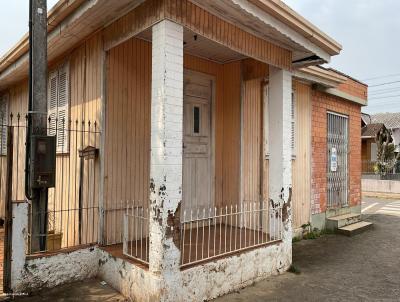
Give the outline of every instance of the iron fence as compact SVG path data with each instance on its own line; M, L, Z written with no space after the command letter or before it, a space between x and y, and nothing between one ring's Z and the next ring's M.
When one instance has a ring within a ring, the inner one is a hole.
M137 205L133 202L132 204L127 204L126 211L124 215L124 227L123 250L123 254L127 256L145 264L149 264L149 209L142 206L141 204Z
M34 128L31 132L51 135L56 137L56 174L55 187L48 190L47 210L34 213L29 203L29 224L26 249L28 254L54 251L98 242L99 234L99 185L98 178L100 166L98 157L101 132L97 122L87 121L56 119L47 118L45 129ZM9 182L11 186L11 200L16 201L25 201L25 160L28 125L28 116L20 114L11 114L6 118L2 118L3 123L0 128L0 149L1 153L0 166L0 196L1 210L4 212L6 184L6 174L7 168L12 169L12 178ZM32 222L39 219L47 222L44 232L32 235ZM7 133L12 133L12 143L8 146L3 146L7 140ZM38 237L47 244L41 244L39 249L37 244L33 246L32 242L37 242ZM11 167L7 167L7 160L8 154L12 154Z
M393 180L400 180L400 161L387 161L389 162L362 160L362 178L367 179Z
M282 233L283 229L282 220L282 207L273 208L268 207L268 202L250 202L246 201L234 206L217 207L200 210L192 209L183 213L183 220L181 223L181 266L183 267L248 249L258 247L282 239Z

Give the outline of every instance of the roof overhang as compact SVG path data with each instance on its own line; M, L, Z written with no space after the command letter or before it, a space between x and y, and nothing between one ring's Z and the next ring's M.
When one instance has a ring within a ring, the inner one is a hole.
M344 99L348 101L356 103L362 106L367 106L367 100L354 96L341 90L337 89L337 86L346 82L348 79L347 77L331 69L326 69L319 66L309 66L309 67L299 69L294 71L294 77L311 83L315 85L316 90Z
M293 52L293 67L312 65L330 61L330 57L340 52L341 46L279 0L191 0L191 1L223 19L234 24L246 31L289 50ZM127 13L145 0L60 0L48 14L48 58L50 62L74 47L84 39L97 30L104 27L114 20ZM26 78L28 67L28 35L25 35L21 41L0 59L0 90L13 83Z
M342 48L340 44L335 41L319 30L313 25L287 6L280 0L191 0L198 5L208 10L222 18L264 39L268 40L277 44L284 48L292 50L293 56L294 67L322 64L330 61L331 56L339 54Z
M75 47L84 39L144 1L145 0L60 0L48 13L48 61L51 62ZM5 88L14 83L26 78L28 74L29 54L28 56L29 44L28 35L25 35L17 44L0 59L0 90Z
M317 66L311 66L299 69L294 71L294 76L300 79L308 81L315 84L320 84L325 86L329 88L334 88L343 83L346 82L347 78L330 70Z
M248 1L259 7L287 25L295 31L307 38L316 45L327 52L331 56L339 54L343 47L336 41L323 32L314 25L292 9L281 0L274 0L270 1L264 0L250 0Z

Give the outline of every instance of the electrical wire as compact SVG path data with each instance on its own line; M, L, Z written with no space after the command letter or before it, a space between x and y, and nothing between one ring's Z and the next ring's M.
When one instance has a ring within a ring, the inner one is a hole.
M399 81L388 82L374 85L369 85L369 88L374 87L382 86L387 85L388 85L396 83L400 83L400 79Z

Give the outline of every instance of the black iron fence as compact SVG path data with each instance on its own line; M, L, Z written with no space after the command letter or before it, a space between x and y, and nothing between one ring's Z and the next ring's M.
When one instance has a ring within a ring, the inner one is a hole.
M382 162L367 160L362 160L362 178L366 179L370 179L393 180L400 180L400 161L394 161Z
M27 248L28 254L39 252L54 251L77 246L97 243L99 236L99 181L100 168L99 149L101 137L101 133L98 123L94 121L55 119L48 118L46 122L47 126L42 132L37 129L33 129L34 132L46 133L52 136L56 136L56 170L55 187L48 190L48 205L46 211L33 213L31 205L29 211L29 226L27 242ZM3 118L0 127L0 216L4 219L4 208L6 201L6 183L11 186L11 201L25 201L25 161L28 118L21 114L10 114L7 118ZM46 239L46 245L39 250L32 248L32 242L37 238L32 238L32 221L39 218L47 221L46 232L35 235ZM11 179L6 180L8 168L12 170ZM11 143L7 144L7 135L12 135ZM7 158L12 154L12 159ZM10 168L7 161L11 164Z

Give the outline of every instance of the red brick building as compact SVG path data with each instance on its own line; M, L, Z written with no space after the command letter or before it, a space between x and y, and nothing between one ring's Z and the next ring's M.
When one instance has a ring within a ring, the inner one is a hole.
M311 121L312 125L311 138L311 217L310 221L313 227L320 229L326 228L326 220L331 217L342 215L361 214L361 132L360 128L361 108L366 105L368 86L333 69L324 69L320 67L319 71L320 83L315 80L311 90ZM340 145L344 146L347 155L343 154L342 160L338 154L336 172L332 162L332 148L336 150L341 149ZM330 84L334 87L328 87L327 83L322 83L323 78L327 79L328 74L332 78L328 79L341 82ZM328 134L330 127L339 131ZM343 142L338 138L343 135ZM338 127L344 129L343 134Z

